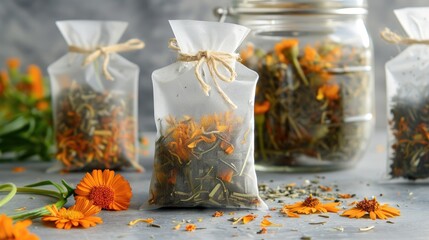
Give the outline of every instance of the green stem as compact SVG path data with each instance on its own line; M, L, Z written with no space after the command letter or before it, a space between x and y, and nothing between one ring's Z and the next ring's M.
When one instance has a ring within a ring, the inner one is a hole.
M0 184L0 191L8 190L10 191L7 195L7 196L0 200L0 207L2 207L3 206L13 198L17 192L17 188L15 184L11 183Z
M289 59L292 63L299 76L306 86L310 85L300 65L298 60L299 50L298 46L295 46L290 49L290 53L288 55Z
M259 147L262 157L265 161L268 159L266 154L263 139L263 127L265 120L265 115L263 114L258 114L256 115L255 116L255 120L258 133L258 143Z
M46 208L46 206L42 206L44 207L41 207L13 215L9 216L14 220L18 220L31 219L42 217L49 214L50 213ZM65 205L68 199L62 198L53 204L51 205L54 205L59 209Z

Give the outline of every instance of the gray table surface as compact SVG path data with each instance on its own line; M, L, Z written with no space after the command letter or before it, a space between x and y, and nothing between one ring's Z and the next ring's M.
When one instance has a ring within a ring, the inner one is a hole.
M242 216L252 212L258 215L257 220L245 225L233 225L228 219L232 217L229 210L225 210L225 216L218 218L211 217L215 209L177 209L139 210L140 206L147 200L151 174L151 158L141 159L148 170L144 173L126 172L121 172L131 183L134 195L129 210L117 212L102 211L99 215L103 218L104 223L88 229L61 230L46 226L38 218L29 229L44 239L201 239L300 239L305 236L315 239L429 239L429 210L425 208L429 206L429 190L427 182L388 181L386 177L386 166L385 133L377 130L365 156L354 168L342 171L319 173L273 173L257 172L259 183L264 183L273 187L290 183L304 184L308 180L317 179L321 185L331 186L336 185L341 192L354 193L357 197L345 201L342 205L346 207L351 201L374 196L382 203L388 203L393 206L399 206L402 216L391 219L392 224L384 220L356 219L350 219L334 214L329 214L330 218L321 218L318 214L303 216L297 219L285 217L277 211L268 211L272 215L271 222L282 224L282 227L268 227L268 234L260 235L255 233L260 229L259 225L262 218L268 212L243 210L234 210L236 216ZM24 173L12 173L11 169L17 165L7 164L0 165L0 182L13 182L18 185L22 185L45 179L56 181L63 179L75 185L79 182L84 173L71 173L67 174L51 173L47 174L45 170L53 163L24 163L18 165L28 168ZM19 207L35 207L50 203L51 199L40 197L30 200L28 195L20 195L0 210L0 212L10 212ZM197 225L201 229L194 232L187 232L182 229L178 231L172 229L176 221L189 220ZM131 227L127 225L130 220L149 217L155 219L155 223L160 224L161 228L148 227L144 222ZM281 203L267 201L269 207L281 207ZM363 232L358 228L376 226L371 231ZM286 203L293 203L299 199L286 199ZM314 225L309 223L326 222L322 225ZM337 227L342 227L345 231L337 231ZM74 200L70 200L68 205L72 204Z

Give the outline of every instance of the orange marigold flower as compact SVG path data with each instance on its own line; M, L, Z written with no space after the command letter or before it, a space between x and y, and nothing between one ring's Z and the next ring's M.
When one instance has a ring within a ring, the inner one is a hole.
M9 69L16 69L20 67L20 63L21 63L19 58L9 58L6 60L6 64Z
M39 237L31 232L26 228L32 224L32 221L30 220L19 221L14 224L13 225L13 220L6 215L4 214L0 214L0 240L37 240L40 238Z
M255 103L254 109L254 113L258 115L259 114L263 114L267 112L270 108L270 102L266 100L262 103Z
M9 84L9 77L7 72L5 71L0 71L0 96L2 95L8 86Z
M331 100L335 100L339 99L339 92L340 88L338 84L326 84L320 87L319 87L317 95L317 100L322 100L326 98L327 99Z
M46 208L50 213L50 215L47 215L42 218L42 221L49 222L55 222L56 228L63 229L70 229L74 227L82 226L84 228L92 227L98 224L103 222L101 218L94 216L101 211L100 207L93 205L93 202L86 199L77 199L75 205L67 209L62 207L59 211L55 205L50 206L46 206Z
M124 177L119 174L115 175L114 171L105 169L104 171L100 170L93 170L91 174L87 173L85 176L77 186L75 190L75 200L82 198L92 200L95 205L107 210L124 210L128 209L132 195L132 191L131 187L129 183Z
M352 208L347 210L342 213L342 216L346 216L350 218L359 218L370 215L369 216L372 220L376 220L377 218L382 219L386 219L391 218L396 216L400 216L400 210L397 209L392 207L387 204L382 204L384 205L379 204L375 197L369 201L366 197L365 199L359 202Z
M196 230L196 225L194 224L187 224L185 228L185 230L191 232Z
M29 77L31 81L32 95L35 99L40 99L44 97L44 90L43 79L43 75L41 69L36 65L32 64L28 66L27 70Z
M214 217L220 217L224 215L224 212L222 211L217 211L211 216Z
M306 214L321 213L332 212L336 213L340 210L336 207L341 203L334 202L322 204L319 200L320 199L315 198L310 195L310 196L306 198L303 202L297 202L294 204L290 205L286 205L282 208L281 212L291 217L297 217L296 214Z

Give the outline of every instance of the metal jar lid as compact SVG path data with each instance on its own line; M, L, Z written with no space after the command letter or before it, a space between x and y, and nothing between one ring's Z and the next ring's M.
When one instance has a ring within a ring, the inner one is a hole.
M226 8L219 8L215 9L215 14L220 17L228 15L232 16L249 15L363 15L367 14L367 0L235 0L232 7Z

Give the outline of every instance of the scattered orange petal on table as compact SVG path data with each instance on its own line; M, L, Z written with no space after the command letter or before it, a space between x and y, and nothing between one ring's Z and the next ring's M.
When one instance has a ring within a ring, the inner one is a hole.
M241 223L246 224L254 220L257 216L253 214L248 214L248 215L238 218L237 220L232 223L234 224L238 224L236 223L243 222Z
M270 226L275 227L279 227L283 226L281 224L277 224L273 223L267 219L265 217L261 222L261 227L270 227Z
M223 211L217 211L211 216L214 217L220 217L224 215Z
M26 168L24 167L14 167L12 170L12 172L17 173L25 172L26 170Z
M257 232L257 234L266 234L267 232L267 228L263 227L262 227L260 231Z
M196 230L196 225L194 224L187 224L185 228L185 230L191 232Z
M174 227L172 228L175 230L179 230L181 228L181 224L178 224Z
M128 224L129 226L133 226L140 222L144 222L148 224L153 224L154 220L155 219L149 218L145 218L147 219L137 219L129 222Z
M338 194L338 197L343 199L347 199L352 198L352 195L350 194L345 193L347 194Z

